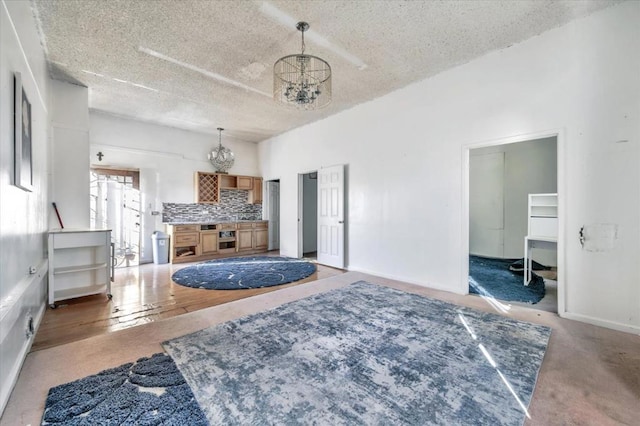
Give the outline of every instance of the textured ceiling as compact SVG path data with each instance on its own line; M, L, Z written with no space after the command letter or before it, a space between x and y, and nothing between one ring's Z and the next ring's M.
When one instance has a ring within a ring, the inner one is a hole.
M32 0L52 78L88 86L90 109L215 135L217 126L226 128L225 137L251 142L258 142L291 129L342 111L495 50L504 48L615 3L611 1L364 1L259 1L147 0L72 1ZM276 104L271 97L273 82L273 64L279 57L300 52L300 34L294 27L298 20L308 21L312 27L306 36L306 53L324 58L331 65L333 74L333 102L323 110L300 111Z

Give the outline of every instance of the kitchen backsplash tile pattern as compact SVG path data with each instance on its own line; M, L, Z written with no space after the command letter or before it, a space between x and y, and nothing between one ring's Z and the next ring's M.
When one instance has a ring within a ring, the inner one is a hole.
M220 202L216 204L182 203L163 203L162 219L164 223L174 223L197 222L203 223L230 220L262 220L262 204L248 204L248 191L244 190L220 189Z

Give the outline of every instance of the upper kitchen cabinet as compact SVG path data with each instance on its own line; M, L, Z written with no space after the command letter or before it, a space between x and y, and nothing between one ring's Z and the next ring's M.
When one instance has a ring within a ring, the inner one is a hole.
M196 198L196 203L218 203L220 199L220 187L221 189L220 175L215 173L201 172L196 172L195 178Z
M263 201L263 178L253 177L253 185L249 194L249 203L256 204L261 204Z
M262 197L262 178L249 176L241 176L207 172L195 172L196 203L220 203L220 189L230 189L245 190L249 191L248 202L254 204L261 204L263 200Z
M220 182L220 187L223 189L237 189L237 176L233 175L224 174L220 174L219 176Z
M223 174L219 174L220 184L220 188L224 189L228 189L251 190L253 187L253 177L247 176L242 176Z
M248 190L252 190L253 188L254 179L258 179L248 176L237 176L237 189Z

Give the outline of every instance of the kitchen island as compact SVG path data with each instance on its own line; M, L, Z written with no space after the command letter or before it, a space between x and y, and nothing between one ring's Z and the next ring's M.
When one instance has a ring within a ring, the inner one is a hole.
M252 254L266 252L268 248L268 222L260 220L243 220L239 221L224 221L213 223L166 223L167 231L170 236L170 263L177 263L207 260L244 254Z

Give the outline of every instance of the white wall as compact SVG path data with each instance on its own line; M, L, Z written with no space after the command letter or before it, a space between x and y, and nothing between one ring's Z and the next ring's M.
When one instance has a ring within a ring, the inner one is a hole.
M307 253L317 251L317 179L311 179L309 174L304 174L303 177L303 253Z
M88 88L59 81L51 80L51 98L50 103L53 139L52 148L52 191L51 196L59 211L64 228L68 229L77 228L88 228L90 220L90 209L89 192L90 180L89 165L86 160L89 154L89 126L88 103ZM58 219L53 213L49 220L50 228L61 228Z
M44 311L46 296L46 240L48 203L49 144L48 137L49 119L47 110L48 96L48 80L44 58L32 16L29 2L10 2L0 1L0 325L0 412L3 410L20 368L32 341L26 334L26 325L30 316L38 324ZM23 87L31 104L32 114L32 140L33 192L27 192L13 185L14 126L13 113L14 72L21 72ZM29 274L29 267L37 267L37 274Z
M466 221L463 161L466 146L514 136L539 134L552 129L562 129L561 198L560 214L566 217L562 244L567 264L559 265L566 289L566 304L560 310L566 316L621 329L640 331L640 190L640 127L640 25L640 3L627 1L504 50L498 51L340 114L278 136L260 144L259 149L264 178L281 178L281 250L284 255L296 256L297 173L336 163L349 164L348 219L349 269L367 271L449 291L465 292L463 271L468 251L462 237ZM613 248L600 251L583 251L577 235L582 225L610 223L618 228Z
M181 203L195 203L194 172L199 171L215 172L206 155L218 144L218 136L200 133L122 118L107 114L91 111L89 115L90 121L90 149L89 160L92 166L135 168L140 169L141 211L141 262L152 262L151 237L152 231L164 229L161 215L151 216L152 211L162 212L162 202ZM232 150L235 155L235 163L228 173L243 175L260 176L257 157L257 145L232 139L222 133L222 144ZM100 151L105 155L100 162L95 155Z
M523 242L528 230L527 216L528 212L528 193L557 193L557 150L556 138L542 139L475 149L470 151L470 200L469 204L470 230L470 253L480 255L491 256L497 252L499 257L515 259L523 257ZM484 217L483 210L474 204L474 192L478 195L477 202L482 202L486 194L491 193L492 175L478 170L473 174L474 164L483 162L486 157L502 153L504 160L504 167L501 171L503 180L499 209L504 218L499 240L483 237L493 230L489 229L494 217ZM555 251L533 249L533 258L544 265L556 266L556 255Z

